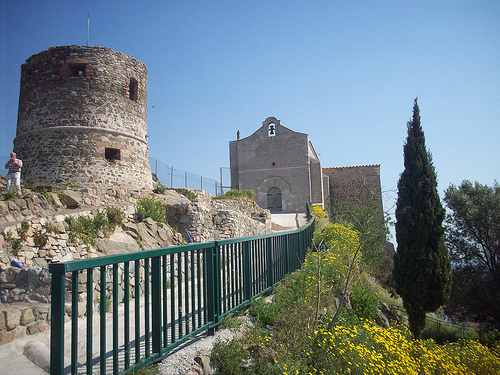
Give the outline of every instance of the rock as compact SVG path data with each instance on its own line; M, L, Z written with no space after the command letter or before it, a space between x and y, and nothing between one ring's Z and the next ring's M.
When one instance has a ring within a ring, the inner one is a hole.
M0 233L0 250L3 248L4 240L3 234L2 236Z
M375 321L380 327L385 328L390 328L390 323L388 318L383 313L381 310L377 310L375 316Z
M48 331L51 328L45 320L39 320L28 325L27 328L30 335L33 335L37 333Z
M48 347L39 341L33 340L27 343L24 348L23 353L28 359L40 367L47 372L50 372L50 351Z
M14 281L17 277L17 276L21 271L21 269L16 267L10 267L0 272L0 283L10 283Z
M127 253L131 252L140 251L141 249L135 240L129 235L120 231L116 231L107 238L99 239L97 243L97 250L107 255L111 255Z
M35 321L35 317L31 309L27 309L22 311L20 319L20 323L22 326L26 326L31 323Z
M21 312L20 310L16 309L6 309L8 310L3 310L4 316L5 316L6 326L8 330L12 330L20 324Z
M18 326L11 331L13 334L15 339L26 337L27 333L27 327L25 326Z
M69 208L77 208L81 206L82 200L82 196L78 192L71 190L66 190L61 193L61 202Z
M195 362L201 367L202 371L201 375L213 375L214 372L210 365L210 358L207 356L202 355L204 356L198 356L194 358Z
M11 330L10 332L2 331L4 332L0 332L0 344L5 344L13 341L14 339L14 334Z
M0 313L0 331L4 330L6 326L6 322L4 313L1 310Z
M42 294L34 292L36 293L30 293L29 298L30 300L42 303L50 303L49 298L48 300L48 295L46 296Z

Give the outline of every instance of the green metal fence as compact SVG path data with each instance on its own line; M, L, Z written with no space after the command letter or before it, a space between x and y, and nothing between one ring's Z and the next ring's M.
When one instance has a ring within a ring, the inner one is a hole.
M212 335L221 320L228 314L244 306L263 293L269 290L287 274L299 268L311 243L314 229L314 219L310 219L308 224L297 230L257 236L181 246L63 263L50 264L49 270L52 275L50 374L93 374L122 373L152 362L199 333L205 331ZM64 347L71 348L71 358L64 358ZM70 318L66 323L67 313Z

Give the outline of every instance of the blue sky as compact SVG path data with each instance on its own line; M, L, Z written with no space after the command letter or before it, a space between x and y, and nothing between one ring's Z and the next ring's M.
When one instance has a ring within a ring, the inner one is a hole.
M235 139L239 129L243 138L256 131L267 117L274 116L290 129L309 134L324 167L381 164L381 177L387 208L394 202L398 177L403 169L403 147L406 137L406 124L412 113L413 98L418 97L427 146L433 155L441 193L450 183L459 184L464 178L490 185L500 176L500 2L496 1L205 1L28 1L0 0L0 155L5 156L11 151L16 128L21 64L32 55L57 45L86 44L88 13L90 17L89 45L106 47L128 54L145 63L148 69L148 107L148 126L150 155L180 169L215 179L219 178L219 167L229 167L228 141Z

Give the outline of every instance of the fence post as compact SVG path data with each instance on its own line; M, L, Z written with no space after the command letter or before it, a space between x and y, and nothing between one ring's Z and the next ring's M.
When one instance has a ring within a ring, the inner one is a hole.
M274 285L273 270L274 265L273 262L273 252L272 237L270 237L266 239L266 251L267 261L266 263L267 271L268 287L272 287Z
M251 270L252 270L250 258L250 245L248 241L242 243L243 259L243 288L245 301L249 301L252 297L251 292L251 287L252 283L251 276Z
M160 261L160 257L158 256L151 259L151 285L152 295L151 299L152 309L152 345L153 353L161 353L161 280Z
M53 264L48 266L52 274L51 297L51 329L50 372L52 375L64 373L64 317L65 295L65 279L64 264Z
M206 293L205 293L207 312L207 322L212 322L212 326L209 327L208 332L209 335L214 335L219 320L220 306L221 301L220 298L220 282L219 251L219 247L216 241L214 246L210 248L206 248L204 251L204 258L206 274Z

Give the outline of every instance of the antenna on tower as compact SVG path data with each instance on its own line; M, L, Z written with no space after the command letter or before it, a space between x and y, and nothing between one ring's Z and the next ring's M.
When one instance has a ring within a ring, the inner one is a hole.
M89 45L89 19L90 15L88 13L87 24L87 48Z

